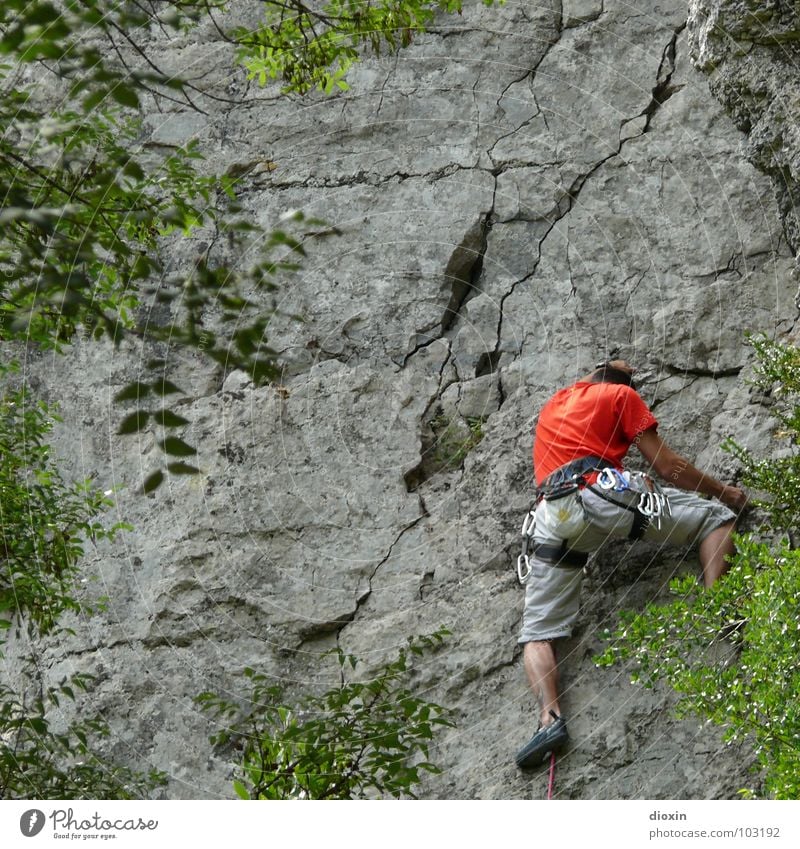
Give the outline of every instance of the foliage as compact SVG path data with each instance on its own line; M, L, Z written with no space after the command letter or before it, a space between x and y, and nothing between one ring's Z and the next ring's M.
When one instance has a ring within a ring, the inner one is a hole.
M18 694L7 684L0 682L0 799L127 799L147 797L153 790L165 783L165 775L155 771L145 775L99 758L93 751L96 739L108 735L108 726L98 717L73 721L60 731L52 717L65 700L76 701L76 691L85 691L92 681L88 676L76 674L44 690L43 694ZM34 660L29 656L23 671L31 681L37 678Z
M5 278L2 305L2 327L5 338L21 338L54 348L72 337L78 324L118 339L123 329L131 327L131 312L137 303L137 286L159 273L159 261L149 252L157 236L173 227L189 230L204 220L215 181L201 178L190 165L197 152L190 148L175 150L158 163L145 162L132 146L141 127L130 111L138 106L144 80L160 81L157 74L133 74L109 61L97 39L112 28L140 27L146 20L133 4L71 0L60 8L41 0L7 0L0 10L0 53L11 60L0 68L3 97L0 101L0 120L9 130L0 141L0 183L4 197L0 262ZM50 86L64 95L54 99ZM37 62L34 75L25 67Z
M74 595L74 586L85 539L111 538L123 525L106 526L99 521L99 514L111 503L104 494L92 488L89 481L73 485L64 482L49 454L45 439L52 427L53 415L44 403L31 401L25 391L21 389L0 394L0 561L0 630L11 628L11 615L23 616L42 634L50 631L65 610L78 610L80 606Z
M298 212L276 230L266 231L244 217L236 198L234 176L227 174L202 175L198 170L199 148L194 142L162 154L142 145L143 130L139 112L144 100L171 101L183 108L203 111L201 101L228 99L225 93L206 91L158 66L151 43L155 32L169 36L210 19L218 36L236 45L241 62L261 81L280 76L288 90L303 92L317 84L331 92L362 47L401 46L432 21L434 11L461 12L461 0L332 0L313 9L298 0L264 0L264 23L252 31L228 26L225 0L131 3L114 0L4 0L0 7L0 124L7 129L0 139L0 340L21 340L60 350L79 330L120 343L125 339L191 349L228 369L243 368L258 385L276 377L276 355L266 338L273 311L264 296L297 267L320 222L306 221ZM143 401L121 422L120 433L133 433L152 424L159 428L163 463L145 480L144 491L155 489L167 473L190 474L199 471L185 460L197 452L173 430L189 423L174 410L181 390L169 377L169 357L146 358L146 372L120 392L116 400ZM197 259L182 274L168 272L179 241L195 239ZM166 305L172 314L166 324L150 320L153 305ZM261 246L252 263L244 260L253 244ZM223 261L222 245L234 261Z
M800 553L786 536L777 542L761 539L753 532L737 536L737 551L728 573L709 590L701 590L692 576L675 579L669 588L674 598L669 604L649 605L642 614L625 613L609 647L596 661L603 666L627 659L635 663L634 680L649 686L664 679L680 694L679 712L698 714L725 728L726 741L751 740L763 778L763 794L778 799L800 799L800 660ZM745 467L744 484L763 491L758 503L769 517L765 528L793 530L800 515L800 469L797 452L800 439L800 351L795 347L756 337L751 341L759 357L758 376L760 388L776 397L774 413L781 427L776 435L785 443L788 457L756 460L745 448L730 441L728 445ZM755 796L753 788L741 792Z
M143 95L156 91L161 98L178 94L191 104L188 84L158 70L134 40L144 27L157 22L172 28L191 23L191 14L208 14L205 3L136 4L99 0L70 0L58 7L44 0L9 0L0 6L0 53L10 60L0 67L0 123L9 129L0 140L0 188L5 202L0 217L0 339L30 342L59 350L79 331L121 341L160 343L165 350L179 346L201 351L209 360L248 371L258 384L275 375L275 357L264 336L271 315L262 298L275 287L274 277L298 267L286 254L304 255L302 241L284 228L265 234L240 217L230 176L202 176L195 167L201 155L194 142L159 155L137 142L142 130L137 108ZM153 422L165 430L158 443L172 472L194 471L183 459L195 451L169 429L188 423L163 400L182 391L169 378L166 358L150 360L141 379L127 386L117 398L153 401L124 420L119 431L127 434ZM201 232L226 242L233 255L245 255L244 242L258 233L264 249L250 266L226 264L211 257L212 248L199 246L196 261L184 274L168 275L168 262L177 242ZM166 304L173 314L166 324L150 320L152 306ZM145 71L132 68L119 43L140 58ZM149 479L151 489L161 470Z
M746 482L755 490L765 495L755 500L753 504L766 510L772 527L783 530L791 538L800 525L800 452L798 448L800 441L800 349L791 345L785 345L761 336L751 336L750 341L758 357L757 374L758 385L774 402L771 412L780 426L773 433L781 456L758 460L748 451L730 438L724 445L741 463L746 473Z
M67 635L56 623L65 611L91 613L91 609L76 597L78 566L87 539L112 538L125 524L108 526L100 521L100 515L111 502L87 482L71 486L65 483L51 458L45 440L55 416L43 402L32 402L25 391L6 389L0 397L0 608L0 634L7 634L14 623L27 640L44 635ZM91 679L79 673L53 687L43 688L34 683L41 676L31 648L19 671L20 680L26 681L27 692L19 694L6 681L0 681L0 798L128 798L144 795L164 781L155 772L147 777L123 767L106 763L95 754L90 739L107 733L107 725L95 717L76 721L59 731L49 717L64 699L75 700L76 692L85 690ZM0 368L0 377L8 378L7 369Z
M339 649L335 653L342 675L341 684L318 696L306 696L293 705L287 704L282 691L269 678L248 668L244 672L252 690L248 700L243 706L211 693L205 693L197 698L204 709L212 712L225 727L210 739L218 746L232 745L239 753L240 760L234 789L244 799L352 799L373 793L383 796L412 797L422 770L435 773L440 770L429 760L429 745L437 726L453 726L449 710L417 697L403 683L409 670L410 655L419 655L441 643L447 633L443 629L431 635L411 639L396 659L383 666L372 679L364 681L346 681L344 675L346 666L355 670L359 661Z
M336 88L348 89L344 77L359 55L359 50L369 49L377 55L386 47L392 50L409 45L415 35L429 28L437 11L461 14L463 0L330 0L311 9L303 0L268 0L264 4L264 17L260 26L252 30L240 28L232 33L239 46L239 59L247 69L249 77L264 85L270 79L282 79L286 91L304 93L315 87L329 94ZM482 0L484 5L491 6L495 0Z

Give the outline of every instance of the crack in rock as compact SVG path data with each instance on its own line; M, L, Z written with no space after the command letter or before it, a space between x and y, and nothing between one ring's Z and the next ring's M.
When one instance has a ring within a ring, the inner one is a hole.
M412 179L423 179L432 182L452 176L462 171L474 171L478 166L452 162L430 172L396 171L389 174L380 174L361 170L349 176L318 179L311 177L300 178L282 177L280 173L281 166L279 161L268 159L238 162L231 165L228 170L235 173L237 182L236 191L239 196L243 197L254 191L261 192L265 186L278 190L303 188L304 189L337 189L368 185L375 188L391 183L399 183Z
M699 375L694 375L690 380L674 391L662 397L656 397L650 404L651 411L657 409L658 407L672 398L681 394L694 385L702 377Z
M479 292L479 282L488 245L488 237L492 224L496 194L496 178L490 209L485 213L470 227L452 253L445 270L445 279L452 281L450 297L441 320L438 335L419 344L406 356L403 362L404 368L412 356L422 349L437 342L447 342L448 353L440 369L438 387L426 406L421 418L423 432L420 462L403 476L408 492L414 492L430 477L438 471L425 455L431 453L425 446L425 432L430 429L432 413L443 394L453 383L461 383L457 378L444 385L444 373L453 356L452 341L465 304Z
M502 330L505 303L514 293L519 286L532 279L535 275L542 257L544 243L558 223L568 216L576 204L583 188L593 175L608 162L620 155L626 143L649 131L652 118L668 99L681 88L670 85L674 73L678 37L685 29L688 23L684 22L675 29L669 43L665 46L656 76L656 83L652 91L650 103L634 119L628 119L621 124L619 141L617 150L599 160L591 169L575 178L569 188L558 202L550 225L538 243L538 254L532 272L514 283L501 299L497 331L497 341L494 350L481 359L482 374L492 373L498 366L501 354ZM643 117L645 121L643 128L636 135L622 136L622 128L626 124Z
M566 3L570 8L562 12L563 25L564 29L573 29L599 20L605 12L605 5L604 0L600 0L600 4L599 8L585 9L575 8L572 4Z
M489 221L494 205L493 201L491 210L485 214L469 229L453 252L445 270L445 279L452 281L451 295L441 321L440 337L445 335L461 317L461 311L465 304L478 290L477 285L482 269L487 246L490 225Z
M553 48L558 44L565 29L563 22L563 2L556 2L553 9L554 17L554 29L553 36L548 41L542 54L532 67L519 77L508 83L496 100L497 107L502 108L500 103L511 88L529 78L533 81L538 70L550 53ZM540 112L537 105L537 114L532 117L513 130L497 138L486 153L492 163L496 165L492 153L495 147L503 140L518 132L530 123Z
M372 594L372 584L381 567L390 559L394 550L404 535L429 516L424 500L419 496L419 505L421 512L419 516L406 526L402 528L390 546L386 555L375 567L367 578L367 587L355 599L355 607L351 612L337 619L338 627L330 630L336 630L336 640L338 646L343 629L355 620L360 610Z
M645 123L640 135L649 131L652 118L661 107L676 93L684 86L672 86L671 82L676 66L677 39L687 26L687 20L680 25L676 28L671 39L664 49L656 77L656 84L652 90L651 99L649 103L641 113L635 117L645 119Z
M719 369L685 366L677 366L667 363L663 367L670 375L691 375L715 379L740 375L744 368L743 365L732 366Z

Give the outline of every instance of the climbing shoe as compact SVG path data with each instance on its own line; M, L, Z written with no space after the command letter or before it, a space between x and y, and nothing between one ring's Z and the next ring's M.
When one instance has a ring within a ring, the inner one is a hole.
M517 766L523 769L535 767L544 762L552 751L556 751L565 745L568 740L568 734L565 720L551 711L554 720L549 724L540 728L527 744L517 753L516 758Z

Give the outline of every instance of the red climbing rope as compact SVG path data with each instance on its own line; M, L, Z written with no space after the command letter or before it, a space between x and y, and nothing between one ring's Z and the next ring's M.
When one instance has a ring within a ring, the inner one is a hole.
M549 775L547 797L548 800L552 799L554 787L555 767L556 757L555 752L551 752Z

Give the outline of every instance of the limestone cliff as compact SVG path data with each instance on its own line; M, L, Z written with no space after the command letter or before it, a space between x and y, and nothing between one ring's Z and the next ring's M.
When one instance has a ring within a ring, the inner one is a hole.
M745 154L756 167L771 177L787 239L796 256L800 240L797 207L800 152L796 104L800 50L800 15L796 4L790 0L705 0L690 3L688 30L691 57L696 66L707 73L711 90L723 104L737 126L746 135Z
M65 423L56 446L75 475L95 475L103 487L120 486L117 511L137 528L86 559L90 591L110 597L107 612L76 624L76 637L47 651L51 675L80 668L100 676L92 701L113 724L112 752L140 766L151 764L170 773L170 798L230 796L228 766L210 751L208 721L191 700L203 690L228 686L244 666L256 666L293 686L332 684L334 672L319 656L336 644L374 664L409 636L447 626L454 636L418 673L417 684L432 698L457 709L459 727L444 734L433 755L445 772L428 779L421 793L430 798L542 798L546 779L517 772L512 755L533 731L534 713L515 642L523 596L513 571L521 521L531 499L530 429L538 408L553 390L583 374L596 360L617 352L639 366L643 393L673 446L721 477L734 471L718 444L730 432L746 443L764 445L770 432L767 416L742 379L748 364L745 331L785 332L796 319L791 190L775 199L771 181L746 158L743 137L691 63L687 32L704 66L713 41L701 35L713 3L693 3L691 31L685 3L668 0L655 7L610 0L548 0L489 9L473 4L398 55L367 61L353 71L349 93L299 100L245 85L210 26L164 47L160 59L208 86L224 83L236 104L208 100L208 113L148 113L149 143L165 146L198 137L211 165L239 173L242 199L255 218L268 224L289 208L327 220L341 235L316 243L302 272L278 292L279 307L304 321L275 323L273 334L284 368L280 384L255 390L241 374L220 375L193 358L182 360L202 476L171 480L149 498L132 493L157 450L153 436L113 437L119 415L109 399L140 368L141 352L110 353L81 342L64 358L30 356L26 368L45 394L61 402ZM559 761L559 798L729 798L751 781L742 754L725 748L717 731L672 718L669 693L632 687L624 670L596 670L591 659L619 610L662 595L673 571L693 567L693 554L618 545L596 558L584 587L581 627L560 653L573 749ZM772 175L787 171L770 136L771 165L753 158ZM751 130L750 148L768 134Z

